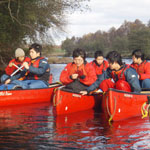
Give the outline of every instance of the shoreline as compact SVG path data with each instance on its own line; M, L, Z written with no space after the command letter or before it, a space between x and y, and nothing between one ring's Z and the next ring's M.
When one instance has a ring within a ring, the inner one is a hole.
M69 57L62 57L50 56L52 57L48 57L48 63L51 64L65 64L69 63L73 61L73 59Z

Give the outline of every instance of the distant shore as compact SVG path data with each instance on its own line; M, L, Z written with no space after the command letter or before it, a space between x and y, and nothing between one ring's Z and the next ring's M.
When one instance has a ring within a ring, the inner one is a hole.
M66 64L70 62L72 62L72 58L68 57L61 57L51 56L53 57L48 57L48 60L49 64Z

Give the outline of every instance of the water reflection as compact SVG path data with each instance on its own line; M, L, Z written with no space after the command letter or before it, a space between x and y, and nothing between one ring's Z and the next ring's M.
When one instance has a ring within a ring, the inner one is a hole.
M136 149L150 149L149 139L150 141L150 124L148 118L142 119L138 117L116 122L109 124L102 112L96 112L92 109L80 112L65 115L55 116L52 110L52 105L48 103L41 103L39 104L34 104L23 106L17 106L1 107L0 112L0 149L49 149L80 149L84 150L89 149Z
M109 150L116 149L120 150L121 149L125 150L132 149L134 150L139 149L150 149L150 143L149 145L150 135L150 125L149 118L141 119L141 116L121 121L115 122L109 124L105 117L103 113L97 111L91 110L93 109L61 116L56 116L53 113L53 109L52 104L46 103L42 103L38 104L23 105L4 107L0 107L0 149L5 150L11 149L18 150L30 149L33 150L44 150L51 149L56 150L69 149L85 150L89 149L96 150L103 149ZM63 70L64 65L55 65L50 68L55 72L54 76L58 78L55 80L59 79L60 70Z
M42 130L46 127L47 127L47 123L44 122L49 122L49 110L50 106L49 103L43 103L41 104L34 104L26 106L19 105L17 106L1 107L0 112L0 148L3 149L27 149L35 149L36 145L34 144L36 140L33 138L37 137L37 135L43 134L45 131Z
M146 149L150 148L150 145L148 141L150 140L150 125L149 120L148 118L142 119L140 115L139 117L136 117L125 120L114 122L110 125L109 131L107 133L107 137L111 140L108 140L107 145L108 146L114 147L116 149Z

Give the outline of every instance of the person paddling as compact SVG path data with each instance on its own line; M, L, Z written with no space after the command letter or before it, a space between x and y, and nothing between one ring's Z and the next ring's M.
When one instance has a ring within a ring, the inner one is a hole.
M129 65L123 64L121 56L117 51L112 51L108 53L106 57L109 63L109 68L105 71L104 72L95 82L84 91L79 92L84 95L85 95L99 88L104 92L105 92L110 88L114 88L125 91L130 92L140 92L141 90L140 84L138 79L138 75L135 70L136 69L131 68Z
M12 73L16 71L20 66L21 68L21 65L25 62L30 62L30 58L25 56L25 53L23 49L19 48L18 47L15 51L15 58L11 60L5 69L5 75L4 73L1 77L1 83L3 83L7 80L5 79L8 79L10 75L11 76ZM17 74L21 72L19 71L22 71L23 68L21 69L18 71L17 70Z

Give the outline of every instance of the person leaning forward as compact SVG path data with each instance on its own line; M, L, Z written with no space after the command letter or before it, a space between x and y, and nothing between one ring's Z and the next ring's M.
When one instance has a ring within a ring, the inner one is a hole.
M81 94L85 95L95 90L100 88L103 92L105 92L110 88L114 88L125 91L130 92L140 92L141 90L140 84L138 79L138 75L135 70L136 69L131 68L129 65L123 64L121 56L117 51L112 51L107 54L106 59L107 59L109 63L109 67L107 69L95 82L84 91L80 91Z
M97 78L96 73L93 66L89 63L87 63L86 58L86 52L81 49L75 49L73 52L73 62L67 64L67 65L63 70L60 75L60 80L65 86L65 88L63 89L68 90L74 92L80 92L81 90L85 90L86 88L96 81Z
M29 47L29 51L31 59L30 63L24 62L23 65L25 69L19 74L16 75L7 80L6 83L7 84L11 82L11 84L13 84L18 85L24 89L42 88L48 87L48 83L50 72L50 67L47 61L44 57L41 57L42 46L40 44L34 43Z

